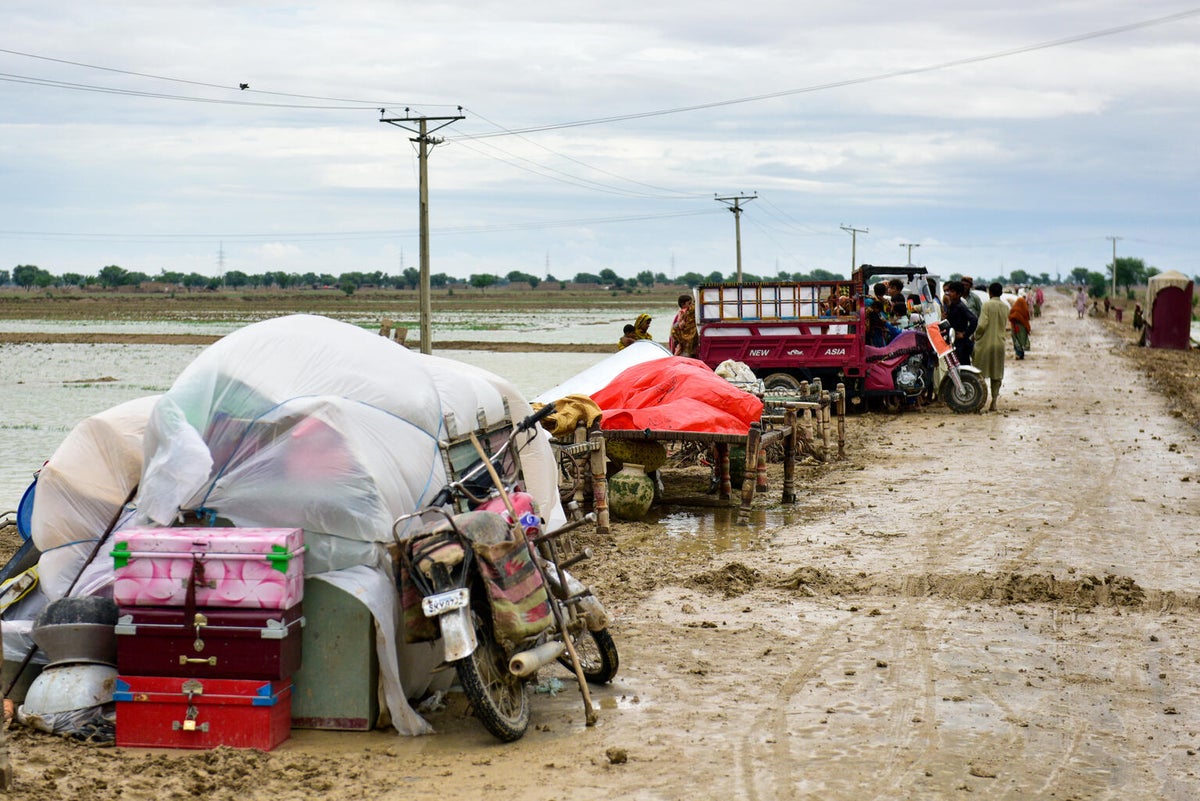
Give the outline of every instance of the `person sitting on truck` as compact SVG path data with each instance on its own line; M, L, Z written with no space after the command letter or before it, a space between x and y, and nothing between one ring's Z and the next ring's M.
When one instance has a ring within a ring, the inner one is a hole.
M867 321L866 344L872 347L884 347L889 343L900 333L900 329L888 321L882 312L882 308L875 298L868 298L865 303Z
M908 312L907 301L903 293L904 281L899 278L893 278L888 281L888 292L891 305L889 311L889 315L894 319L907 319Z

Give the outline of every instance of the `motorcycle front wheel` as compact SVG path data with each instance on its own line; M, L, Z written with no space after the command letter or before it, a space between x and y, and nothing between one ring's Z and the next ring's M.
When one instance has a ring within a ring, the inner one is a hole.
M619 666L619 657L615 643L608 630L591 631L586 629L572 640L585 680L592 684L608 684L615 676ZM568 670L574 672L569 654L563 654L557 661Z
M942 399L955 413L975 413L987 402L987 391L981 377L977 373L963 371L959 374L962 390L958 391L950 377L945 378L942 385Z
M527 730L530 716L529 704L523 681L508 670L508 658L493 636L490 614L473 610L478 645L470 655L454 663L464 693L482 724L490 733L503 742L512 742L521 738Z

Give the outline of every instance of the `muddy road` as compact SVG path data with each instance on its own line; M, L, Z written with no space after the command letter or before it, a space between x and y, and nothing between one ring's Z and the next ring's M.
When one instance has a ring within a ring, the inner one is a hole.
M750 526L736 526L725 509L675 510L660 523L620 524L584 573L610 608L623 666L614 685L594 691L600 721L587 729L576 691L534 697L531 731L518 744L498 745L466 714L460 695L428 717L440 733L427 737L299 731L276 751L187 753L94 748L10 728L17 799L326 799L589 798L779 801L786 799L1192 799L1200 797L1200 580L1195 567L1200 550L1197 433L1118 351L1119 344L1098 319L1077 320L1066 296L1052 295L1046 315L1034 320L1033 347L1024 361L1009 360L998 413L957 417L940 406L902 415L868 414L850 418L847 461L800 468L800 501L792 508L778 506L778 483L758 498Z

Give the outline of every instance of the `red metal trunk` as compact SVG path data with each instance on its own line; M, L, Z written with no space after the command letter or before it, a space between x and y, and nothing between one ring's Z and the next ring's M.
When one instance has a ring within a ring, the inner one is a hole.
M301 666L303 617L302 604L286 610L162 607L121 607L117 627L117 667L121 675L163 676L209 679L249 679L274 681L291 677Z
M274 682L225 679L202 680L171 677L118 676L114 696L117 712L116 745L122 747L208 749L223 746L271 750L290 736L292 686L290 681Z

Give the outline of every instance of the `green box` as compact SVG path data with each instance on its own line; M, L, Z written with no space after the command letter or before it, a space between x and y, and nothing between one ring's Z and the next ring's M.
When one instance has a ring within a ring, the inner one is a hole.
M370 610L353 595L322 580L310 578L305 580L303 604L306 622L303 632L302 667L293 676L292 727L299 728L342 730L368 730L373 728L379 716L378 684L379 674L374 620Z

